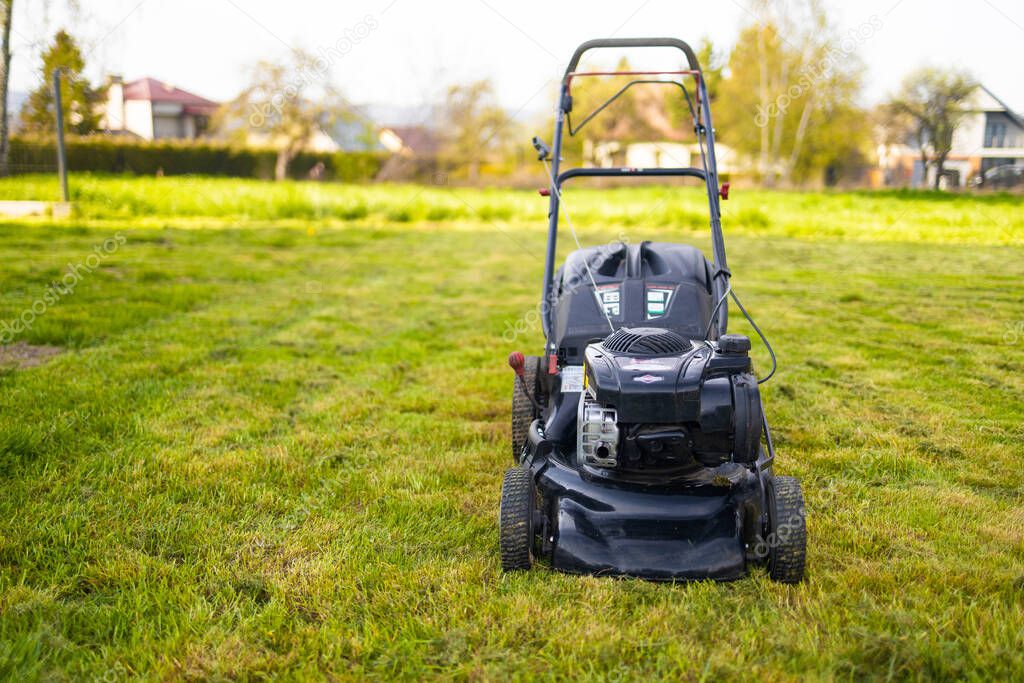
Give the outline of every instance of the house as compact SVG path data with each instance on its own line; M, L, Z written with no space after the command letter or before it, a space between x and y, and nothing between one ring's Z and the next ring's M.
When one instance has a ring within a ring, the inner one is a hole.
M649 142L639 142L625 145L625 166L630 167L656 168L677 167L702 167L701 146L697 143ZM723 143L715 143L717 171L722 175L739 171L735 151ZM704 151L706 156L706 146Z
M947 188L963 187L973 178L997 166L1024 162L1024 118L984 86L979 86L971 102L965 109L966 114L955 131L951 151L944 165L944 176L939 182ZM931 187L934 183L936 169L931 164L925 170L917 144L879 145L878 150L879 165L887 186Z
M152 78L143 78L125 83L119 76L110 76L107 82L107 100L101 121L102 129L114 134L131 134L146 140L163 139L194 139L204 134L208 126L209 118L218 107L218 103Z
M441 151L442 141L438 132L426 126L420 125L397 125L381 129L380 138L382 146L390 152L407 156L422 156L429 157L437 155Z
M635 92L631 111L614 119L612 127L602 135L607 139L594 141L588 138L583 140L583 159L585 165L606 168L624 167L643 168L656 168L703 167L701 145L693 141L694 135L687 125L681 125L670 116L660 91L646 89ZM738 172L737 154L725 144L715 143L718 173L725 175Z
M418 123L408 123L382 124L376 122L390 120L382 117L374 119L373 115L379 111L386 117L396 108L378 107L371 105L352 107L350 116L337 120L330 131L330 137L336 142L338 149L349 152L387 152L407 157L416 156L434 156L440 151L442 141L438 132L429 126ZM398 118L400 122L406 119Z
M667 168L688 167L702 168L701 146L693 141L688 143L668 141L622 143L614 141L593 144L588 140L584 140L584 157L590 165L601 167ZM718 173L725 175L735 173L741 170L735 150L723 143L715 143Z

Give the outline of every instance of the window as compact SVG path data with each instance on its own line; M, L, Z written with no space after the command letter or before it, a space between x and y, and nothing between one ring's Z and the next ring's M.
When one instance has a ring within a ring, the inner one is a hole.
M1006 137L1007 127L1005 122L997 121L989 121L986 126L984 146L990 148L1000 148L1006 146Z

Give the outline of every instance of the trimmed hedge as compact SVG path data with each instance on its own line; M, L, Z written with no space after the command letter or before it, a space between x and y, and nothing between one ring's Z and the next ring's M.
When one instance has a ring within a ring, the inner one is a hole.
M132 139L92 136L65 140L69 171L121 174L154 175L160 172L167 175L192 174L269 179L273 178L277 153L274 149L240 147L210 142L158 141L149 142ZM325 165L323 178L349 182L367 181L376 178L388 155L374 152L303 153L298 155L290 164L289 177L299 179L307 178L310 171L319 161ZM56 145L55 140L14 138L10 142L11 173L38 172L56 168Z

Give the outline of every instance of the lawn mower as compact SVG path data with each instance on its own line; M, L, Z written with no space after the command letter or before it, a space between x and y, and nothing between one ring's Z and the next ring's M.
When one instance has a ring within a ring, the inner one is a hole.
M500 501L500 555L504 571L529 570L537 558L545 558L553 569L570 573L634 577L670 581L700 579L731 580L746 576L752 566L765 565L771 579L788 584L803 580L806 536L803 496L796 478L773 475L774 448L758 387L775 372L775 353L732 289L720 219L720 201L728 198L728 184L719 185L708 92L698 60L690 45L673 38L591 40L576 48L561 83L552 147L535 137L534 146L549 175L549 223L541 309L545 348L541 357L510 353L509 364L515 372L512 406L512 451L515 465L505 473ZM584 177L671 177L694 177L705 184L709 208L713 260L689 245L649 241L582 248L563 201L562 188L569 179ZM695 131L700 167L655 168L560 167L564 130L572 136L609 105L638 83L669 86L685 100ZM675 47L684 53L689 69L663 72L577 72L582 54L594 48ZM580 78L613 74L632 78L617 93L573 126L572 84ZM754 374L749 336L727 333L729 298L737 305L769 351L773 370L761 380ZM578 246L556 272L555 264L560 212L564 215Z

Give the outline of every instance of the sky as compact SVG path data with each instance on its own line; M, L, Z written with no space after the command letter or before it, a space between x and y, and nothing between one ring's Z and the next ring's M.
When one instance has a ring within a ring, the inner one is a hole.
M39 83L39 52L57 29L68 28L85 47L88 75L97 81L111 72L132 79L148 75L215 100L228 100L244 86L248 67L260 60L280 60L296 47L330 58L333 83L350 102L413 106L435 99L447 84L490 77L504 107L525 114L553 109L554 86L577 43L596 37L674 36L696 44L703 36L727 50L742 26L755 20L754 0L600 0L561 2L530 0L459 0L448 1L386 0L319 2L296 0L16 0L12 34L12 91L27 92ZM839 49L857 56L866 66L865 105L881 101L910 69L923 64L964 68L1013 108L1024 112L1024 74L1018 48L1024 40L1024 3L1020 0L823 0L843 42ZM655 67L675 58L657 50L627 55L636 66ZM599 58L611 64L618 55L606 53Z

